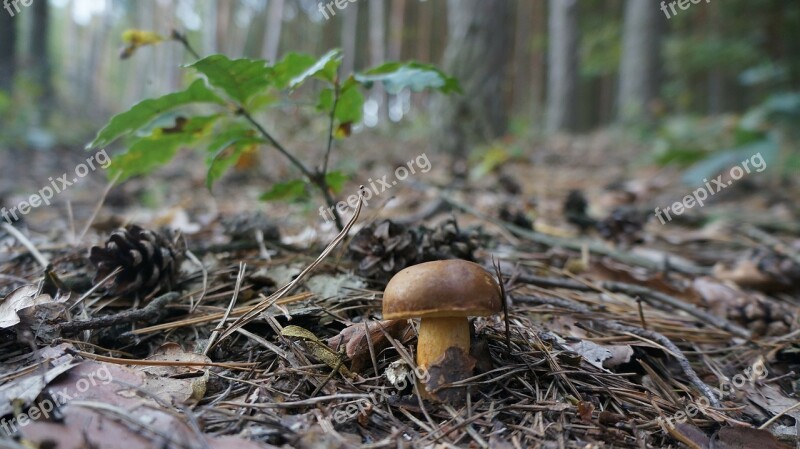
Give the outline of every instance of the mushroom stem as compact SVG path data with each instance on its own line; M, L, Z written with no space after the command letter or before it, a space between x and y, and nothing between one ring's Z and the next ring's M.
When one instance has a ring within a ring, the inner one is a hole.
M422 368L427 369L431 364L444 355L447 349L451 347L458 347L468 354L470 350L470 330L468 317L430 317L421 319L417 347L417 365Z

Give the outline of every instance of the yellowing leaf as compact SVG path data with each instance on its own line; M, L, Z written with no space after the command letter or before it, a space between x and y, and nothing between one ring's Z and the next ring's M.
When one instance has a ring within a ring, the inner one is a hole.
M306 346L309 351L311 356L321 361L333 369L338 371L344 376L353 378L354 374L349 371L343 363L344 355L337 352L331 349L310 331L299 326L294 325L290 325L283 328L281 334L288 337L299 338L306 342Z
M157 33L150 31L135 29L128 29L122 33L122 40L126 45L122 50L120 54L120 59L126 59L133 55L136 49L143 46L150 45L154 45L162 42L166 39Z
M155 32L136 29L129 29L124 31L122 36L124 43L131 45L150 45L162 42L164 39L162 36Z

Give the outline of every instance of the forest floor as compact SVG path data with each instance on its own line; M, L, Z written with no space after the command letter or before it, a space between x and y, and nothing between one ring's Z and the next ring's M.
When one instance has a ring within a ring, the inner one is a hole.
M438 155L422 153L420 141L354 138L339 163L356 174L340 194L343 198L413 160L420 171L372 196L346 239L336 239L337 230L320 216L317 196L305 204L261 203L257 197L288 172L267 157L230 175L209 194L201 161L185 155L150 178L130 180L103 195L107 182L102 173L90 173L50 206L38 207L11 229L0 230L0 448L294 447L301 448L398 447L585 448L616 447L773 448L798 446L800 347L800 234L797 179L784 181L767 170L748 173L684 213L676 214L674 205L703 186L679 183L680 171L650 166L639 156L649 149L621 144L609 131L578 138L554 138L525 149L526 158L507 156L467 182L451 183L449 163ZM408 264L442 258L466 258L500 275L506 292L508 312L472 320L472 356L443 362L447 369L440 377L415 370L417 322L380 321L383 290L390 276ZM8 209L91 155L66 147L58 153L6 153L0 167L0 199ZM441 379L457 394L451 403L420 400L419 389L428 378ZM120 274L97 279L96 263L122 266ZM23 156L32 169L23 180L14 169ZM656 206L674 212L662 225L655 213ZM115 231L133 223L154 232ZM447 373L469 373L451 385Z

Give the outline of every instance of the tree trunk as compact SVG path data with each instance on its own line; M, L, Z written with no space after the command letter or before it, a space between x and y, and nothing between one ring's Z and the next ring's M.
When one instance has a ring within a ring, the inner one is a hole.
M538 123L544 116L544 109L546 98L546 47L538 42L544 42L547 30L546 3L542 1L534 2L532 43L533 51L530 63L531 69L530 71L531 75L533 111L532 116L533 121Z
M665 19L661 10L655 6L651 0L627 0L625 7L622 56L620 72L620 85L618 101L618 118L624 122L648 116L650 111L648 105L658 95L660 62L661 32Z
M263 45L264 51L263 57L272 63L276 61L278 57L283 15L284 4L284 0L270 0L269 4L268 15Z
M547 122L546 127L549 132L566 131L575 131L577 126L578 49L579 34L578 29L578 5L577 0L549 0L549 24Z
M356 58L358 27L358 9L359 3L343 3L347 6L340 13L342 16L341 43L343 53L342 66L342 76L348 76L354 71Z
M530 66L533 26L533 16L534 2L526 1L517 2L513 60L514 67L513 112L520 117L529 118L532 111L532 88Z
M203 53L200 55L210 55L218 53L217 30L217 0L207 0L202 6L203 25L204 31L202 34L202 39Z
M15 51L16 43L16 18L7 13L7 11L3 10L0 13L0 90L11 92L13 85L13 81L16 69Z
M368 3L369 13L369 45L370 55L369 62L371 66L376 66L386 62L386 39L385 16L385 0L372 0ZM369 126L374 126L384 121L386 114L386 96L381 86L374 86L371 90L370 95L370 99L375 102L376 108L374 111L375 115L371 117L365 117L365 123Z
M32 26L30 31L31 53L31 73L34 80L41 90L41 95L38 100L43 103L41 110L47 112L53 96L53 89L51 75L51 64L50 53L48 44L49 38L49 1L35 1L32 5Z
M436 126L435 146L439 149L454 156L454 175L461 176L466 173L465 161L471 146L489 141L505 133L508 125L509 103L508 83L513 36L512 16L513 2L506 0L448 0L448 39L444 57L445 72L459 80L464 93L447 96L437 96L432 118Z
M392 61L397 61L401 60L404 35L403 34L404 28L405 10L406 0L392 0L391 5L389 31L388 59Z

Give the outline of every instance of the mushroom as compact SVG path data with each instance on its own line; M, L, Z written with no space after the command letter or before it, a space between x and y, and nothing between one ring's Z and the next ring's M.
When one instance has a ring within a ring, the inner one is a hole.
M442 260L413 265L397 273L389 282L384 292L383 307L383 318L387 320L400 319L421 318L417 348L417 366L427 370L429 366L445 355L448 348L455 347L460 348L467 355L470 351L470 333L469 316L487 316L499 312L502 307L501 291L496 279L478 264L462 260Z

